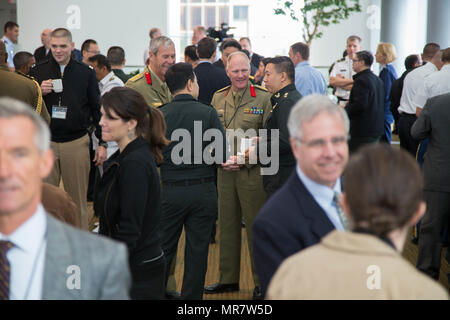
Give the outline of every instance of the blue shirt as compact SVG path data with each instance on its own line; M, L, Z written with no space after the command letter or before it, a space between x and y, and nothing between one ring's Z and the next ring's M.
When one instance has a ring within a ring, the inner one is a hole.
M13 60L14 54L14 45L12 41L10 40L5 36L3 36L1 40L4 42L8 55L7 62L9 67L14 68Z
M321 184L319 184L306 176L297 164L296 168L299 179L302 181L308 191L310 192L314 199L325 212L327 216L336 229L341 231L345 231L338 213L337 209L335 205L333 205L333 200L335 192L341 193L341 183L340 179L337 180L333 189Z
M324 95L326 94L326 82L322 74L311 66L308 61L304 61L296 65L295 70L295 84L296 88L303 97L314 93Z

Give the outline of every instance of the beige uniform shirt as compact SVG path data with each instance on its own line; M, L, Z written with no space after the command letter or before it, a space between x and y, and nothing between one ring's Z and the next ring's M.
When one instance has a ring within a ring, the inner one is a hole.
M126 82L125 86L132 88L141 93L149 106L155 107L159 107L164 104L168 103L172 100L172 96L165 82L164 82L151 70L149 66L146 66L143 71L143 72L131 78Z
M265 88L253 84L249 81L246 89L239 93L234 93L230 85L217 91L212 98L211 104L216 110L223 125L225 130L230 129L242 129L244 132L249 129L254 129L258 135L258 129L263 129L272 108L270 99L271 95ZM234 155L240 148L240 141L236 141L234 149Z

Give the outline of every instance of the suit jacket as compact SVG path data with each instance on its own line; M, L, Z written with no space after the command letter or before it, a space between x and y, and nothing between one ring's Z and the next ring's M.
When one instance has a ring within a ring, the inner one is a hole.
M321 240L320 244L311 247L287 259L280 267L273 278L268 291L268 299L292 299L357 300L363 299L367 300L420 299L441 299L445 300L449 298L445 289L435 281L419 271L390 246L376 237L368 234L333 231ZM375 285L377 281L370 281L379 273L380 287L370 289L369 285Z
M51 56L52 58L52 53L50 49L46 55L46 51L45 46L41 46L35 50L34 55L36 62L37 63L44 60L48 60Z
M198 64L194 70L198 81L199 88L199 92L198 101L202 102L209 105L215 92L231 84L231 83L224 69L217 67L210 63L207 62Z
M287 181L267 202L263 207L256 218L253 227L253 240L255 264L262 288L266 290L271 279L277 269L283 260L297 252L319 242L326 234L335 229L334 226L328 218L326 214L306 188L298 176L295 169Z
M392 84L397 78L397 74L395 69L391 64L387 64L385 68L382 69L379 76L382 81L383 81L385 98L384 99L384 111L385 121L389 123L390 125L394 120L394 118L390 109L390 103L391 105L390 97L390 93L392 85Z
M424 179L424 189L430 191L450 192L450 170L449 166L450 160L450 111L449 107L450 103L450 93L430 98L426 103L422 111L412 127L411 132L412 137L417 140L421 140L428 137L429 141L427 151L424 157L423 169Z
M349 102L345 109L347 111L350 121L350 136L359 138L364 137L378 137L384 134L384 85L381 79L374 74L369 68L353 76L354 82L350 95Z
M129 291L131 283L131 278L128 265L127 251L125 245L118 243L97 235L76 229L59 221L47 213L47 244L45 258L42 299L49 300L88 300L111 299L129 299ZM73 280L78 271L80 278L80 289L70 288L75 282Z

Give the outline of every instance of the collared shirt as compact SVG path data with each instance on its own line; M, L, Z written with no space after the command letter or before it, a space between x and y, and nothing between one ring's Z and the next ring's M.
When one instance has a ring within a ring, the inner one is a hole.
M5 235L0 233L0 240L5 240L10 241L15 245L7 253L7 257L9 261L11 269L10 280L10 300L39 300L42 296L44 273L45 257L47 242L46 238L47 218L43 207L40 203L34 214L10 235Z
M116 76L115 75L113 71L110 71L99 83L99 87L101 95L102 96L113 88L116 87L122 87L125 85L124 84L121 79L120 79Z
M327 216L334 226L338 230L344 231L345 230L340 219L339 214L335 205L333 205L333 200L335 192L341 194L341 183L340 179L337 180L333 189L318 183L312 180L305 175L298 165L296 167L298 177L303 183L308 191L310 192L314 199L325 212Z
M202 63L207 63L212 64L211 61L207 60L199 60L197 64L198 65Z
M347 55L343 61L337 61L334 66L330 74L330 77L343 77L346 79L352 79L352 78L356 73L353 69L353 60L351 60ZM350 95L350 90L344 90L343 88L337 87L336 90L335 95L340 98L347 100L349 99Z
M295 68L295 85L300 94L304 97L314 93L318 94L325 95L326 91L326 82L322 74L311 66L308 61L304 61L297 64Z
M423 108L425 104L428 99L439 95L449 93L450 91L450 64L446 64L448 65L444 65L440 71L432 73L425 78L424 84L420 87L413 100L414 104L419 108Z
M433 63L429 62L429 63L417 68L412 71L405 77L403 89L399 107L398 108L399 113L416 114L416 107L422 107L424 106L418 106L415 100L415 96L419 90L424 84L425 78L431 74L438 71L437 67Z
M5 36L4 35L1 39L5 44L8 55L7 62L9 67L14 68L13 58L14 56L14 43Z

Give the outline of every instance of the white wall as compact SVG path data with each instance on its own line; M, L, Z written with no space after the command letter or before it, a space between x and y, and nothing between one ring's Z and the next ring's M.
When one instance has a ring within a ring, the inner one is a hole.
M123 46L126 53L127 64L134 65L143 65L143 51L149 44L148 30L155 26L159 26L165 35L169 30L168 19L168 2L159 0L57 0L17 0L17 21L20 26L19 46L23 50L32 52L41 45L40 38L41 31L46 28L67 27L72 33L76 48L80 49L82 42L90 37L98 42L102 54L106 54L108 47L115 45ZM79 14L66 11L71 7L75 10L80 9Z

